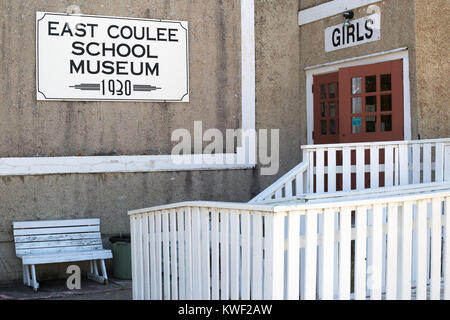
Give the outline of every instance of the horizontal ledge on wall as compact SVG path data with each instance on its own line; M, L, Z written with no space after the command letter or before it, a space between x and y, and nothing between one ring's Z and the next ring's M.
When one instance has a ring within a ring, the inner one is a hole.
M177 155L173 156L169 155L133 156L101 156L79 157L46 157L24 158L0 158L0 176L27 176L42 175L65 174L89 174L112 173L135 173L160 172L222 170L253 169L256 165L240 160L243 158L237 154L226 154L204 155L198 155Z
M298 22L300 26L323 19L350 10L376 3L383 0L334 0L306 9L299 11L298 16Z

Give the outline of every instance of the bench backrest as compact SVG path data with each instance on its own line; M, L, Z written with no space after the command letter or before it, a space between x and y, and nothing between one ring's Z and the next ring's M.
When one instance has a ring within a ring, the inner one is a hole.
M79 219L77 220L62 220L40 221L34 221L14 222L13 227L15 246L17 256L37 254L50 254L81 251L102 250L103 248L100 232L100 219Z

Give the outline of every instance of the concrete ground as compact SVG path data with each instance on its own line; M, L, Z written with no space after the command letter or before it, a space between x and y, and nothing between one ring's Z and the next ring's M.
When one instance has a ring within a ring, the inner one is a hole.
M34 292L31 288L19 283L1 287L0 285L0 300L132 300L132 289L131 281L114 279L110 279L109 284L104 285L85 279L83 279L81 283L81 290L68 290L66 284L66 280L61 280L43 281L39 283L40 285L38 292Z

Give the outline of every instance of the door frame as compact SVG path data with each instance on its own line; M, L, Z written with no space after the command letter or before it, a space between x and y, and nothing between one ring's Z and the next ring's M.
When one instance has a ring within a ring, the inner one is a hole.
M365 65L396 60L403 60L403 80L404 102L404 140L411 140L411 108L410 85L410 76L409 55L408 48L400 48L394 50L376 53L364 56L357 57L328 63L305 68L306 76L306 87L307 133L307 143L310 145L314 144L313 136L314 124L314 95L312 89L314 75L326 74L327 73L337 72L340 68Z

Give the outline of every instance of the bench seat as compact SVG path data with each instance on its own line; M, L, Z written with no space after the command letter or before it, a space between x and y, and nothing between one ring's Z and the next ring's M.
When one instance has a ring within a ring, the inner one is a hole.
M111 250L104 250L100 232L100 219L77 219L75 220L24 221L22 222L13 222L13 228L16 256L22 260L23 270L23 278L24 284L32 287L36 291L39 285L36 279L35 265L82 261L90 261L90 272L87 274L89 279L102 283L107 283L108 279L104 260L113 258ZM102 275L100 275L96 261L100 261Z
M93 251L88 251L84 252L82 251L72 252L68 252L52 254L37 254L27 255L29 254L21 255L17 256L22 259L23 264L29 265L33 264L35 265L40 264L57 263L94 260L111 259L112 257L112 252L109 250L95 250Z

